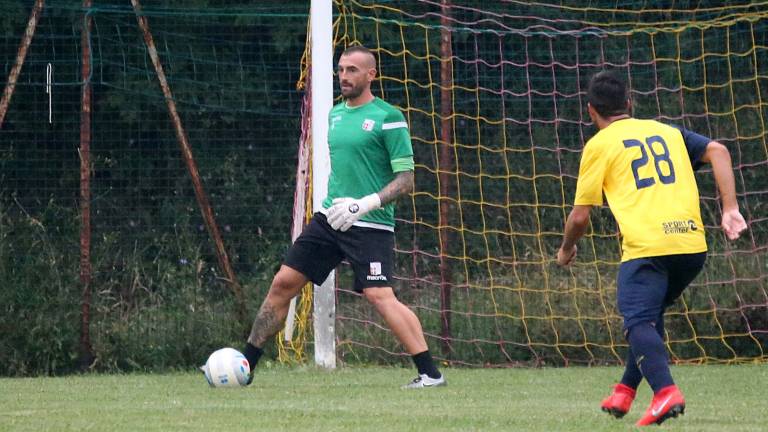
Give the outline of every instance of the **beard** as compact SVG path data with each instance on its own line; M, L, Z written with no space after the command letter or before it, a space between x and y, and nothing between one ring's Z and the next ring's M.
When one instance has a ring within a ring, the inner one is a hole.
M352 99L356 98L362 94L363 90L363 86L358 86L352 85L349 87L341 87L341 92L342 96L346 99Z

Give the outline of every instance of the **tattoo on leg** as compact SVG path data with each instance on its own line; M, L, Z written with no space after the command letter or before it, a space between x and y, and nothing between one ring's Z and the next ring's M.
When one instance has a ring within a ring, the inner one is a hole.
M262 347L267 340L278 332L282 326L282 320L277 318L275 309L268 301L264 301L254 321L248 341L251 344L258 347Z

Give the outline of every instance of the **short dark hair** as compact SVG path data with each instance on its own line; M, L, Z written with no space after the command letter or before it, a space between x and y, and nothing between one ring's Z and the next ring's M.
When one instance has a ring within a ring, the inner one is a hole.
M374 61L376 65L377 61L375 54L371 50L366 47L362 45L351 45L342 52L341 56L346 56L350 55L354 53L362 53L370 56Z
M370 49L362 45L351 45L345 48L345 49L342 53L342 55L347 55L351 54L355 52L359 52L368 54L373 55L373 54Z
M587 99L589 103L597 112L601 116L606 118L623 114L628 114L627 106L628 94L628 88L626 83L614 70L604 70L594 75L590 80L587 91Z

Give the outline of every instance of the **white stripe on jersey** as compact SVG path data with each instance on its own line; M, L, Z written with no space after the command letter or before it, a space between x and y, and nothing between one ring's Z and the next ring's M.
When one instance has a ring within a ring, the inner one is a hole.
M407 122L394 122L392 123L384 123L382 126L382 130L387 130L401 128L407 128L408 126Z
M369 222L362 221L358 221L353 223L353 226L364 227L394 232L394 227L387 225Z
M378 229L393 232L395 231L394 227L388 225L370 222L362 221L353 222L353 226L364 227ZM327 216L329 209L321 208L318 212L323 214Z

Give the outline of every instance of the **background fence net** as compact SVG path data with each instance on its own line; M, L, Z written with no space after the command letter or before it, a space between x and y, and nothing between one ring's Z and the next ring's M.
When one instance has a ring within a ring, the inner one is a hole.
M241 346L244 324L237 319L238 305L218 261L214 242L209 235L148 48L130 2L97 2L85 10L78 2L48 1L43 8L0 134L0 295L3 311L0 315L0 370L12 373L69 369L80 355L79 338L81 327L80 230L83 213L80 208L81 94L85 82L92 84L92 140L90 146L90 248L92 301L89 328L96 367L124 369L200 365L212 349L226 345ZM296 156L300 133L301 93L296 90L305 38L308 7L270 2L221 8L203 1L183 9L172 8L174 2L144 2L142 16L146 18L202 182L235 275L242 286L248 311L255 311L276 268L289 242ZM0 42L4 77L10 76L33 4L0 0L2 35ZM85 17L92 18L90 76L82 80L82 31Z
M733 156L740 204L750 227L741 240L729 244L718 229L720 209L710 171L697 173L710 252L707 268L668 315L669 348L676 362L739 362L765 360L768 335L768 204L768 149L765 132L768 29L764 2L675 1L667 2L591 1L588 7L568 7L556 2L469 2L336 0L335 5L335 55L350 44L361 43L375 50L380 62L375 94L402 108L410 125L417 162L415 193L398 204L396 293L420 316L433 352L442 360L465 366L619 363L626 348L615 303L615 277L620 251L616 225L606 207L595 212L576 265L565 271L552 263L572 201L581 148L595 131L586 114L584 91L589 76L607 66L617 68L630 82L636 116L680 124L725 143ZM143 32L130 1L95 1L91 6L55 0L43 4L0 130L0 374L69 372L89 350L87 366L104 370L199 366L214 348L239 345L289 243L299 139L308 137L304 96L295 83L305 84L308 63L303 62L309 8L306 2L246 2L223 5L211 0L141 2L148 29ZM341 267L337 293L337 343L341 361L395 363L409 359L372 309L352 291L348 268ZM0 56L5 83L14 74L35 2L0 1ZM301 361L307 349L308 320L305 297L295 344L267 347ZM146 38L150 34L180 117L172 121ZM89 146L83 147L81 96L88 83L92 90ZM200 176L192 176L177 136L182 129ZM200 180L212 217L206 223L193 183ZM89 160L85 183L81 179L81 159ZM92 225L84 247L82 228L88 219ZM83 274L81 257L86 249L90 271ZM221 251L227 254L231 275L222 267ZM88 322L84 322L82 303L90 304ZM221 234L221 246L213 238L211 224ZM82 328L90 329L87 346L82 341ZM91 199L80 199L86 187Z

